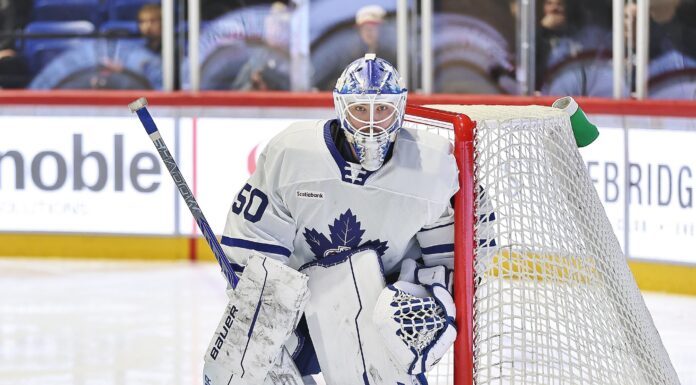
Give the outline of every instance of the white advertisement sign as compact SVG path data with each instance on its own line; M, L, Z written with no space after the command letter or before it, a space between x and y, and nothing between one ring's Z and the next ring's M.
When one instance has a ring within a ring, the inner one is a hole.
M170 233L174 230L172 208L174 204L171 181L163 176L164 170L154 147L136 118L71 117L14 117L2 116L0 127L0 231L11 232L17 231L108 233ZM163 133L172 133L173 119L159 119L158 123Z
M634 258L691 263L696 263L696 211L694 207L694 190L696 180L696 132L669 130L631 129L628 136L629 160L628 172L625 166L623 149L624 133L622 129L602 128L599 140L581 151L588 166L588 170L621 243L626 225L624 221L624 201L630 201L627 221L629 236L629 255Z
M180 198L154 147L135 117L55 117L1 116L0 124L0 232L58 232L171 235L199 233L186 206ZM629 166L625 166L623 128L604 126L596 142L581 151L591 177L620 243L624 246L624 231L629 230L629 253L632 258L696 263L696 212L694 208L696 177L696 132L688 130L631 129L628 136ZM270 139L296 120L267 118L179 118L178 122L173 118L155 117L159 128L215 232L222 233L230 204L256 166L259 155ZM628 198L631 202L626 221L625 202Z
M631 130L629 137L629 166L628 197L630 201L629 224L631 248L629 253L634 257L686 262L696 262L696 232L696 212L694 208L693 195L696 177L696 133L685 131L651 130Z

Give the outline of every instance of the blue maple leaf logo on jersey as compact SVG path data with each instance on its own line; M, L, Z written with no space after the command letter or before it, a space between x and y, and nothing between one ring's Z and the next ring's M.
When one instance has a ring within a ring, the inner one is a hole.
M378 239L362 242L362 236L366 230L361 229L361 224L349 209L334 220L333 225L329 225L330 235L330 239L315 229L309 229L305 228L304 236L316 258L320 259L333 254L348 250L362 248L370 248L376 251L379 256L383 256L388 248L386 240L383 242Z

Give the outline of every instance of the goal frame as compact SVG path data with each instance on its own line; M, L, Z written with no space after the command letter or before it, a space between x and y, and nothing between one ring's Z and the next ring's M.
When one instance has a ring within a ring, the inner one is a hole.
M475 239L474 235L475 215L474 154L474 131L476 124L466 114L450 112L416 105L407 105L405 113L407 121L411 117L418 117L443 122L452 127L454 134L454 152L458 169L459 189L454 198L455 219L454 260L454 268L457 273L453 283L453 290L456 307L457 338L454 344L454 380L453 385L473 385L473 314L474 284L474 253Z

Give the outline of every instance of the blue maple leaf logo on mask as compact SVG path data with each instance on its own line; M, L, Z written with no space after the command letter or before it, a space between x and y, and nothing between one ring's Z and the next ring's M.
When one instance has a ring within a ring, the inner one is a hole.
M362 242L362 237L365 231L361 228L361 224L349 209L334 220L333 225L329 225L330 235L330 239L315 229L309 229L305 228L304 235L305 239L314 255L318 259L347 250L363 248L370 248L376 251L379 256L383 256L388 248L387 241L382 242L379 239Z

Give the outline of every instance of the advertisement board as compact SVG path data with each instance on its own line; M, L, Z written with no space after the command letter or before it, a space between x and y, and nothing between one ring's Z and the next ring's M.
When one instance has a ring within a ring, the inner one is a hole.
M637 256L666 255L681 260L686 260L696 249L696 213L693 192L695 186L696 160L696 133L683 131L645 130L631 130L629 136L630 156L628 190L630 204L631 238L632 246Z
M682 130L630 129L625 138L623 129L612 127L602 127L600 138L590 146L581 151L591 177L613 227L623 247L623 232L628 229L629 246L628 253L632 258L696 263L693 252L696 248L696 213L693 193L696 175L696 132ZM628 144L628 168L625 159L625 140ZM629 202L629 210L625 213L625 202Z
M2 116L0 127L0 232L69 232L102 233L159 234L171 233L175 228L172 208L174 204L173 185L162 166L153 146L135 119L115 117L56 117ZM164 135L173 137L173 119L160 119L158 123Z
M0 116L0 233L80 233L188 236L199 233L186 206L179 197L151 142L136 119L128 117ZM591 178L621 245L634 258L671 262L696 263L696 220L693 192L696 176L696 131L663 129L633 128L624 132L621 119L599 119L602 125L599 139L581 152ZM155 117L159 128L215 232L222 233L229 206L244 182L256 168L258 156L271 138L297 119L202 117ZM630 150L626 155L624 142Z

